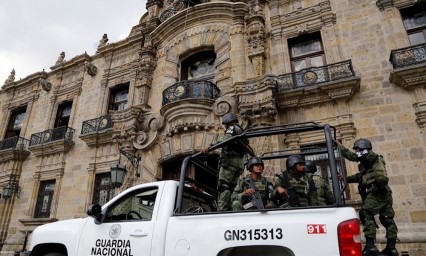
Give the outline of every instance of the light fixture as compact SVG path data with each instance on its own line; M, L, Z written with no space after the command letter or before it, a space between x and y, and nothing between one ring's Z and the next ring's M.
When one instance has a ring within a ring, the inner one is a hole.
M111 174L111 185L115 188L121 187L122 183L123 185L125 175L127 172L127 170L123 164L122 166L119 162L118 164L113 164L110 166Z
M19 198L20 191L21 187L20 189L18 178L17 180L17 175L11 175L11 177L7 184L3 186L2 198L6 200L10 199L15 192Z
M120 154L119 155L119 159L118 164L113 164L110 166L111 174L111 182L113 187L115 188L119 188L123 184L125 176L128 170L125 166L121 164L121 154L123 154L131 163L134 168L136 177L140 177L139 169L138 168L141 158L140 156L136 154L132 154L128 152L123 150L119 145L118 149Z
M138 168L141 158L140 156L136 154L134 155L128 152L121 149L121 147L119 147L119 152L122 154L130 161L134 168L136 177L140 177L139 168Z

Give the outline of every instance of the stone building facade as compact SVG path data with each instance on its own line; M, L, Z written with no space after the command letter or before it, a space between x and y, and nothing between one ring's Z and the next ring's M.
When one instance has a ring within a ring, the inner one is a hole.
M49 72L41 71L15 82L13 70L0 90L0 182L3 189L0 201L0 244L3 255L22 250L26 235L38 225L64 219L84 217L87 207L93 203L104 203L116 193L135 184L178 177L180 164L185 156L198 152L213 141L223 132L220 117L231 110L236 113L244 127L266 126L314 121L336 127L338 139L349 148L357 138L370 138L375 151L384 155L394 197L396 221L400 230L398 248L412 255L425 255L426 251L426 43L426 18L424 0L269 0L222 1L194 0L186 1L148 0L145 13L126 39L109 43L105 34L95 55L83 54L67 59L62 52ZM301 149L321 141L317 133L306 136L293 136L254 143L266 151L272 148L284 149L289 148ZM110 166L119 162L129 169L123 185L115 190L110 183ZM347 203L359 208L360 198L355 187L349 186ZM271 176L285 167L276 164L266 166L266 172ZM348 175L357 172L356 164L345 162L344 169ZM216 165L218 155L211 155L205 160ZM378 242L384 243L384 230L380 228Z

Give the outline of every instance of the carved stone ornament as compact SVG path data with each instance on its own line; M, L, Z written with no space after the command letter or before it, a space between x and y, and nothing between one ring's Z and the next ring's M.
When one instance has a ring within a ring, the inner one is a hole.
M308 28L306 23L302 23L304 24L299 24L295 25L295 30L297 31L298 35L300 35L308 33Z
M135 149L143 149L151 146L157 137L158 133L156 132L164 127L164 118L158 114L152 113L149 108L142 106L134 106L122 111L117 111L111 114L114 125L114 130L113 141L117 142L123 150L130 153L135 151Z
M233 97L229 96L222 96L216 100L213 106L213 110L214 114L218 116L222 116L225 114L229 112L234 112L234 114L237 110L237 103L235 99Z
M44 78L39 78L39 83L44 91L49 92L51 90L52 86L52 84Z
M181 10L185 7L184 1L180 0L167 0L167 5L164 12L162 13L160 17L160 21L163 22Z
M142 80L142 84L150 87L151 85L153 73L155 69L156 65L156 61L155 50L152 46L147 46L149 47L144 47L140 50L139 55L140 58L137 69L137 79Z
M84 62L85 71L91 76L95 76L97 73L97 67L89 62L87 61Z
M248 51L249 57L256 56L254 55L264 54L265 50L266 31L265 26L265 19L262 13L258 13L260 14L253 15L247 18L246 19L246 31L248 43Z
M156 140L158 136L158 132L164 127L164 118L158 114L155 114L151 113L149 114L144 114L141 118L143 121L142 126L142 130L138 131L136 134L135 140L133 142L133 146L137 149L142 149L150 147Z

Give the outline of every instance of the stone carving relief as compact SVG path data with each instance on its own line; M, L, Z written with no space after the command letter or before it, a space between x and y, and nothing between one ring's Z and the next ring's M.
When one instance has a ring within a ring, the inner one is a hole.
M234 97L230 96L222 96L216 100L213 106L213 110L214 114L218 116L222 116L227 113L229 112L233 112L236 113L237 109L237 103Z
M276 87L276 80L271 78L267 78L258 81L254 81L247 83L237 84L236 91L239 96L239 107L240 113L245 119L250 120L251 124L255 126L271 125L275 122L277 111L274 96L273 98L273 93Z
M87 61L84 62L85 71L91 76L95 76L97 73L97 67L89 62Z
M134 153L136 149L143 149L152 145L152 144L158 136L157 132L164 127L164 118L158 114L152 113L149 108L142 106L132 106L126 110L113 112L111 115L114 125L113 137L113 141L118 143L123 151L130 153Z
M255 12L248 17L246 17L246 33L248 44L248 55L252 62L254 67L255 76L259 76L264 74L265 66L264 68L265 50L265 44L267 35L265 25L265 18L262 12L258 11L257 12L258 8L255 8Z
M142 118L143 120L141 130L139 130L136 134L135 140L133 142L133 146L137 149L142 149L150 147L154 143L158 136L158 132L164 127L164 118L158 114L148 113L150 114L143 115Z
M184 1L180 0L167 0L166 2L165 11L161 14L160 19L161 22L163 22L175 14L179 11L183 9L184 9L185 6Z
M52 86L52 84L43 77L40 77L38 83L39 81L39 83L44 91L49 92L51 90Z
M156 65L156 52L153 46L144 46L139 52L139 61L137 69L137 73L136 75L137 79L141 80L141 85L151 86L152 78Z
M145 43L145 45L139 52L139 59L135 65L136 73L136 81L135 85L137 92L138 97L137 102L140 104L147 104L150 90L152 84L153 76L154 71L156 66L156 51L154 47L149 43Z
M299 35L306 34L308 32L308 28L306 23L301 24L295 25L295 28L297 32Z

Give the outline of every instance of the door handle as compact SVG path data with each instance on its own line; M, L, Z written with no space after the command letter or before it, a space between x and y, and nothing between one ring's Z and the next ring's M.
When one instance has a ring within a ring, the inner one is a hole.
M137 230L134 230L134 232L129 234L130 236L135 237L141 237L148 236L148 233L143 231L144 230L139 229L135 229Z

